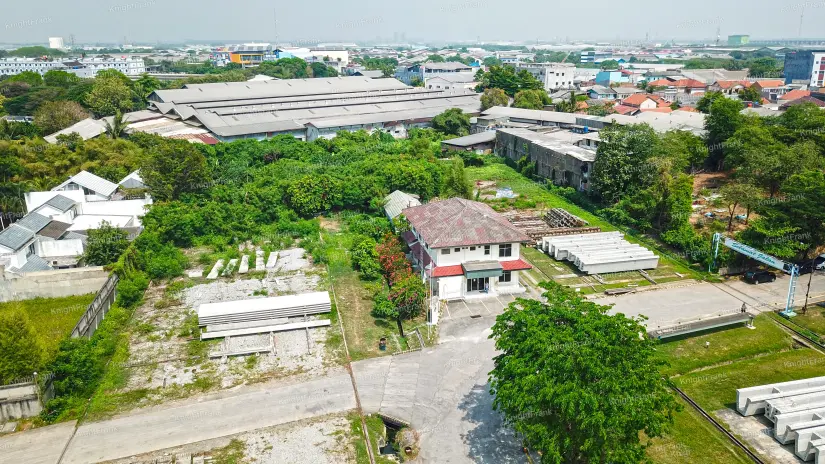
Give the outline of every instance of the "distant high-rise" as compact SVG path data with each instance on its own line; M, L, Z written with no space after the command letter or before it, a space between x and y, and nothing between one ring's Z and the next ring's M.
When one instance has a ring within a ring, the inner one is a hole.
M749 35L728 35L728 46L740 46L745 45L749 43L750 39Z
M54 49L61 49L65 48L64 43L64 41L62 37L51 37L47 40L49 40L49 48Z

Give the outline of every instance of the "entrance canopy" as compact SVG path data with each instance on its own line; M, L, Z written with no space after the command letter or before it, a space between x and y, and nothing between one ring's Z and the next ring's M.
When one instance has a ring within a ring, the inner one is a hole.
M500 261L472 261L463 263L462 265L466 279L475 279L489 277L497 277L503 275L503 269Z

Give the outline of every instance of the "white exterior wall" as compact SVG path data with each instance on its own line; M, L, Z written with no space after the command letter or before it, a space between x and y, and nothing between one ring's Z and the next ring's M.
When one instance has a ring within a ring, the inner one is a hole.
M24 193L24 197L26 204L27 211L32 212L55 196L62 195L80 203L85 201L85 196L82 191L77 190L75 191L66 191L60 192L56 191L28 192Z
M80 239L64 240L45 240L41 239L35 242L35 250L36 254L47 261L52 258L63 257L73 257L82 255L84 250L82 241Z
M436 280L438 287L438 297L443 300L456 299L461 298L464 293L465 283L464 276L454 276L452 277L444 277Z
M454 247L450 248L450 254L445 255L441 253L441 249L434 249L430 251L431 257L437 266L444 266L459 265L469 261L487 261L491 260L500 261L509 261L519 259L520 253L520 243L513 243L511 256L505 257L499 257L499 245L491 245L490 255L484 255L484 246L474 246L475 250L470 250L471 247ZM459 248L461 251L456 252L454 248Z
M61 60L51 61L42 61L30 58L8 58L0 60L0 75L15 75L25 71L31 71L43 75L50 70L61 70L85 77L96 74L99 70L110 69L115 69L129 76L138 76L146 72L145 65L142 58L124 58L111 59L91 58L75 60L88 67L84 69L72 69L65 66ZM67 57L65 61L75 61Z
M0 246L0 256L2 256L4 260L8 260L8 267L12 267L19 268L27 263L28 251L29 245L33 242L29 242L29 243L22 247L16 251L10 249L2 246Z

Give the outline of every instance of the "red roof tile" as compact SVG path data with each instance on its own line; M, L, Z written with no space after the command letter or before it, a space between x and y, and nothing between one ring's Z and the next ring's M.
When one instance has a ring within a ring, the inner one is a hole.
M784 86L785 84L784 80L777 79L775 80L764 80L755 82L753 85L756 85L763 89L767 88L771 88L780 87Z
M638 108L648 99L652 101L657 104L657 107L666 107L670 105L663 100L660 96L646 93L638 93L625 98L621 103L622 105L627 106Z
M510 271L525 270L532 269L532 266L528 263L521 259L516 260L508 261L502 261L501 264L504 271Z
M722 89L728 89L740 85L748 89L752 84L752 82L744 80L721 80L715 82L714 85Z
M520 242L529 242L530 238L514 226L505 218L485 204L460 198L449 199L404 209L403 213L423 241L431 248L438 248Z
M443 277L447 277L463 275L464 273L463 267L460 265L455 265L451 266L442 266L436 267L428 271L429 275L436 278Z
M780 98L780 100L789 101L795 100L803 97L810 96L811 92L806 90L796 89L787 93Z
M617 114L626 115L633 112L638 110L639 109L634 107L623 105L616 105L612 108Z

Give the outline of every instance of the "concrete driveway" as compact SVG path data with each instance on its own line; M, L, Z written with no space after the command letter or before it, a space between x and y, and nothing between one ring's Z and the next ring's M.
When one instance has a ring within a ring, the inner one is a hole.
M489 337L495 316L487 301L483 303L476 301L467 305L464 316L442 321L440 345L421 352L353 363L362 403L365 412L379 412L407 421L421 433L421 450L417 463L522 463L527 461L513 432L503 424L501 416L492 410L492 397L489 393L488 374L493 367L494 343ZM471 311L486 312L487 308L492 313L470 318Z

